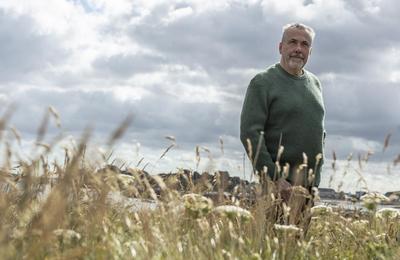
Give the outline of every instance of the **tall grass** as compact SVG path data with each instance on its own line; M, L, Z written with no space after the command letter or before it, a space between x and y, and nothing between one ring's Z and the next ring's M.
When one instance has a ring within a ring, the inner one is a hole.
M322 205L307 209L292 222L294 208L297 204L296 195L301 199L308 195L300 188L296 189L294 197L285 205L271 182L267 193L258 185L253 186L255 199L251 203L240 196L227 199L221 196L214 200L202 196L215 185L222 185L217 173L215 183L203 182L197 185L192 184L182 193L176 189L177 179L148 176L142 169L130 168L123 175L114 167L86 164L85 149L91 133L87 130L74 150L66 151L64 163L51 165L46 159L53 148L53 144L47 146L39 155L28 161L24 160L12 161L13 152L7 140L1 139L1 148L6 150L0 172L1 189L0 196L0 259L58 259L62 258L107 259L316 259L400 259L400 212L393 210L376 211L373 207L366 215L356 211L349 214ZM111 136L108 142L110 151L115 141L123 134L131 119L127 119ZM49 119L45 117L38 133L38 144L43 141ZM7 132L8 115L0 121L0 134ZM126 202L129 198L139 205L145 205L140 208ZM53 110L47 116L58 115ZM238 186L237 195L244 191ZM112 196L122 198L115 201Z

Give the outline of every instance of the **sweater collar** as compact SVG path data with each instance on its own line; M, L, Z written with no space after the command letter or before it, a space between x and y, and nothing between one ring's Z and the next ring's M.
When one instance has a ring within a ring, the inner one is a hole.
M279 63L276 63L276 66L281 73L286 76L296 80L302 80L306 78L306 73L307 73L305 69L303 69L303 74L299 76L296 76L289 73L285 70L282 67Z

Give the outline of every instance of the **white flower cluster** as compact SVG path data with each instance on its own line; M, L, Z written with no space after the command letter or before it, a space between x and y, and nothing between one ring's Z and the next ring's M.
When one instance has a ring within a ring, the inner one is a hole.
M373 193L369 193L360 197L360 199L363 203L364 206L369 210L374 210L376 209L376 205L382 202L386 202L390 201L389 198L377 192L371 192Z
M366 194L360 197L360 200L364 202L372 202L376 203L387 202L389 201L389 198L382 194L377 192L373 192Z
M367 229L368 225L369 225L369 221L367 220L357 220L353 222L352 225L355 228L360 230L364 230Z
M375 215L378 219L390 220L394 220L400 218L400 211L399 209L389 208L385 208L378 210Z
M318 205L311 208L311 214L314 216L318 216L327 215L333 212L333 209L331 207L324 205Z
M231 219L239 218L244 220L248 220L252 218L252 215L249 211L237 206L231 205L222 205L224 206L219 206L214 209L213 212L223 215Z
M207 214L211 211L213 207L213 203L210 199L198 194L192 193L188 194L187 194L182 197L183 199L185 208L189 214L196 218L201 217Z
M275 224L274 226L275 230L280 231L289 232L293 232L295 233L304 231L302 229L297 227L298 226L292 225L285 225Z
M81 235L77 232L73 230L67 229L55 229L57 230L53 230L53 234L61 241L65 244L74 243L78 242L81 238Z

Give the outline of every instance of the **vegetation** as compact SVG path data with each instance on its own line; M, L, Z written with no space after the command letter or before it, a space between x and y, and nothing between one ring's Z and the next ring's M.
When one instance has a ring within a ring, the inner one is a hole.
M280 195L270 188L267 194L260 186L256 187L256 203L233 198L229 200L224 199L212 200L203 196L204 189L193 187L185 195L178 192L171 183L158 178L147 179L141 170L134 168L127 170L131 175L118 174L111 168L105 168L101 165L90 166L85 157L85 148L90 134L84 134L79 144L67 153L63 165L50 164L46 159L52 151L52 146L46 146L38 156L28 161L22 159L12 164L13 153L7 140L0 143L6 151L0 173L1 190L0 195L0 257L6 259L52 259L56 258L109 259L311 259L400 259L400 212L392 209L377 210L371 206L366 214L355 211L349 214L326 206L315 206L293 221L294 200L282 206ZM133 198L139 204L151 199L156 207L133 207L120 200L112 200L113 195ZM109 148L123 132L126 127L126 122L110 137ZM38 144L42 139L46 127L41 127L38 136ZM5 132L5 118L0 123L0 133ZM297 195L300 199L309 196L299 189ZM367 200L369 204L377 202L375 198ZM156 193L154 182L160 190Z

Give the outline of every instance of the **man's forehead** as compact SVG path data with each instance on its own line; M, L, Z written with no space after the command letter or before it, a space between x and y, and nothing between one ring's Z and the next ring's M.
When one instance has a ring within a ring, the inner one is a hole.
M284 34L284 39L289 40L294 39L303 41L304 40L305 40L311 43L311 37L309 33L306 30L294 28L290 28L286 30Z

